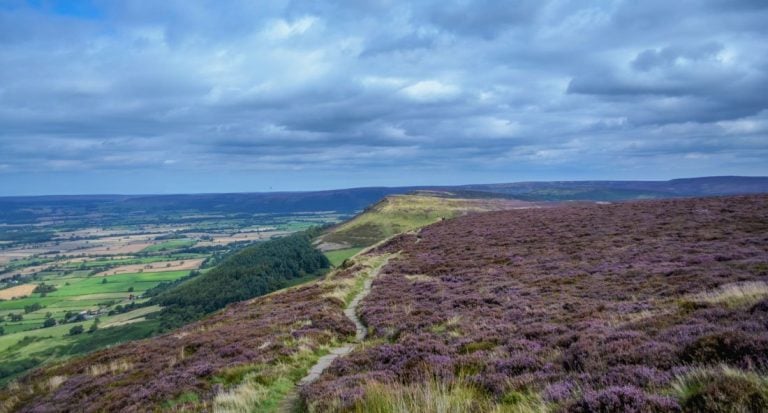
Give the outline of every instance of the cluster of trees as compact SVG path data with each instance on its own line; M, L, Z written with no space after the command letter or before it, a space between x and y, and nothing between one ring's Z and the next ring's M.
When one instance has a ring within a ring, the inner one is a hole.
M162 292L152 299L152 303L166 307L160 315L162 327L171 328L201 317L206 314L222 308L230 303L245 300L283 288L295 280L313 274L317 274L329 267L330 263L324 255L312 246L310 233L305 232L256 244L246 248L229 257L215 268L176 287Z
M26 305L24 308L24 312L27 314L41 309L44 307L39 303L32 303L34 304Z
M81 334L86 331L85 330L84 326L81 324L74 326L69 330L69 335L73 335L72 336ZM98 330L98 326L100 322L99 318L96 318L87 331L90 335Z
M35 293L39 293L44 296L44 294L45 294L56 291L57 290L55 286L51 284L45 284L44 282L40 284L32 291Z

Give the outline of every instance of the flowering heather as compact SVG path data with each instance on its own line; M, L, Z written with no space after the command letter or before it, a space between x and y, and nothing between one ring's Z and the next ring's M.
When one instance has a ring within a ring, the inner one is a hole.
M108 411L149 411L183 395L195 394L195 402L209 403L230 380L237 385L237 378L253 366L275 365L307 351L319 351L320 346L355 335L355 325L343 315L344 304L340 300L327 297L329 288L324 283L314 283L283 292L232 305L210 317L169 334L143 341L129 343L97 352L82 358L37 371L0 393L0 401L18 411L80 411L85 412ZM195 405L190 410L200 410L202 405Z
M555 411L594 412L621 411L693 411L686 399L671 397L673 383L693 369L720 364L747 372L760 372L768 368L768 305L756 287L768 282L768 196L737 197L634 202L608 205L576 204L553 208L504 211L471 215L434 224L415 234L402 235L377 248L377 252L401 253L384 268L359 310L375 341L334 362L323 376L303 392L310 410L359 410L372 383L421 387L433 380L472 386L501 405L514 405L535 395Z

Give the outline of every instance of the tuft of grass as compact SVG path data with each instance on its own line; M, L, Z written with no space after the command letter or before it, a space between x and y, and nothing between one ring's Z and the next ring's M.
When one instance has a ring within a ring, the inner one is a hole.
M436 413L520 413L546 412L552 409L537 395L527 394L523 396L506 398L501 402L496 401L490 396L474 387L461 382L448 383L435 380L429 382L408 385L397 383L381 383L373 381L365 385L363 398L355 404L353 411L357 413L397 413L401 412Z
M88 370L88 374L92 376L98 376L107 373L113 373L111 374L127 371L132 369L133 365L130 361L124 360L118 360L112 361L107 364L95 364L90 366Z
M734 368L724 365L714 367L697 368L677 377L672 386L672 392L677 398L684 412L757 412L768 411L768 378L757 373Z
M686 308L697 305L706 304L716 304L723 305L730 308L735 308L749 306L756 303L764 298L768 297L768 283L761 281L755 281L751 282L746 282L725 284L716 289L711 291L707 291L685 297L681 302L681 306Z

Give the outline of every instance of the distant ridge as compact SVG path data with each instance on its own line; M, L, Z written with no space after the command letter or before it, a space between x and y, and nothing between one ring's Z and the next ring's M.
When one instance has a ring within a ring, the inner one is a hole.
M426 190L449 191L465 198L502 197L533 201L615 201L639 199L661 199L665 198L768 193L768 177L715 176L707 177L675 179L666 181L570 181L524 182L446 186L373 187L301 192L279 192L157 195L63 195L39 196L0 197L0 223L33 222L42 215L54 210L86 210L100 214L116 214L148 212L158 212L257 213L291 213L309 211L335 211L345 214L353 214L387 196Z

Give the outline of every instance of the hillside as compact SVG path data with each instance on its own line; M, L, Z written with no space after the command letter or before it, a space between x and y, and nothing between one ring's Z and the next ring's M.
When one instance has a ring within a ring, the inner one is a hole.
M256 244L240 251L230 257L209 272L162 292L151 300L151 303L160 305L164 308L159 317L169 326L177 326L224 307L228 304L256 297L285 287L309 276L317 276L330 265L328 260L311 245L310 236L304 232Z
M39 370L0 391L1 406L11 411L141 411L166 409L196 411L288 411L292 408L313 412L423 411L490 412L565 411L572 412L763 411L768 408L768 314L768 196L755 196L634 202L608 205L580 204L486 212L457 217L399 236L353 258L350 263L319 280L229 306L210 317L156 338L121 345ZM368 331L356 331L357 313Z
M320 380L303 390L312 411L394 411L407 405L414 411L433 411L437 403L476 405L467 411L567 411L571 412L764 411L768 408L768 379L763 374L768 360L768 196L739 197L638 202L612 205L574 205L550 209L506 211L472 215L426 227L417 235L402 235L377 249L376 253L400 253L381 273L359 312L372 334L371 344L334 363Z
M419 228L444 219L452 218L472 212L480 212L514 208L531 207L535 205L524 202L511 200L488 198L460 198L449 192L422 191L414 194L404 195L391 195L369 207L352 219L334 227L326 234L320 237L322 249L329 250L345 248L360 248L372 245L393 235Z

